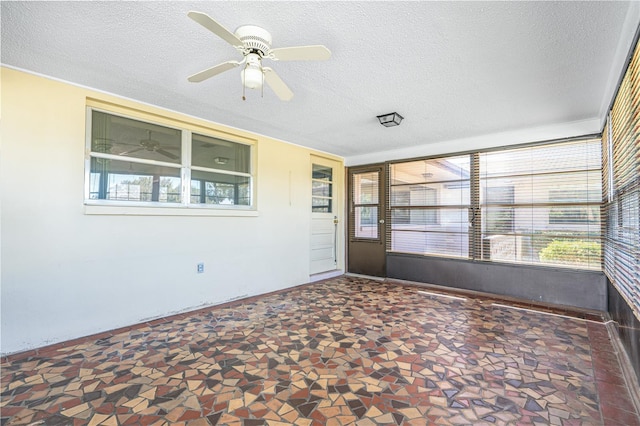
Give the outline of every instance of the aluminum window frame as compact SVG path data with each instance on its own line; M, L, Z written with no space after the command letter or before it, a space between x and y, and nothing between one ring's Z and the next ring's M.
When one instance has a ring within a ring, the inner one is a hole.
M601 134L589 134L580 136L543 141L509 145L504 146L472 150L393 160L385 163L387 174L390 175L391 167L396 164L422 160L429 160L467 155L471 156L471 175L469 179L471 194L471 203L468 207L470 220L469 237L469 251L467 257L462 257L439 253L440 254L407 252L392 249L393 243L390 230L392 210L400 208L391 206L391 188L390 179L387 185L387 205L386 210L387 226L386 232L387 236L386 253L408 254L434 258L447 258L486 262L498 264L512 264L553 269L565 269L591 271L600 271L604 268L583 267L576 265L564 265L540 262L532 263L484 259L481 235L484 230L480 209L482 206L479 195L481 178L479 174L479 155L486 153L491 153L503 151L509 151L517 149L558 145L566 143L596 139L601 140ZM598 239L603 247L604 233L601 229ZM604 219L601 214L600 223L601 227ZM577 203L591 206L594 203ZM508 207L514 207L511 203Z

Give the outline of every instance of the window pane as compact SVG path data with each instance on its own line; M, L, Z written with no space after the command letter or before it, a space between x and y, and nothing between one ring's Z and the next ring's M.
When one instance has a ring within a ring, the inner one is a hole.
M437 204L437 194L434 185L430 186L426 185L413 185L407 186L391 187L391 194L390 198L391 202L391 206L423 206L428 205L432 206Z
M434 209L395 209L391 211L392 225L407 225L421 227L425 225L435 225L439 223L438 211Z
M470 176L470 158L467 154L463 156L445 157L436 159L422 160L393 164L391 166L391 185L395 185L417 183L440 182L461 181L468 181Z
M392 250L400 252L449 256L454 257L468 257L468 235L457 233L442 233L419 231L415 231L403 229L395 229L391 231L392 241Z
M490 172L482 176L480 198L482 204L493 204L549 203L580 202L598 203L602 200L600 170L591 170L566 173L530 175L526 176L501 177L497 178L489 176Z
M355 207L354 213L355 223L355 238L367 238L378 239L378 206L368 206L366 207Z
M331 197L332 195L332 184L327 182L324 182L312 181L312 195L314 196Z
M486 233L508 233L514 231L514 208L505 208L496 207L492 208L487 208L481 211L485 222L484 227Z
M332 213L332 198L312 197L312 212L327 213Z
M312 170L312 179L317 180L332 181L332 168L330 167L314 164L313 163Z
M609 203L607 203L605 251L605 271L614 286L627 302L628 306L632 309L636 318L640 319L640 144L640 43L636 43L635 50L613 104L605 131L610 130L605 150L609 153L609 169L604 169L610 173L604 177L608 187Z
M512 234L494 235L483 239L484 250L488 251L489 258L494 261L504 261L522 263L539 263L551 265L580 267L587 269L600 269L601 247L599 238L571 238L545 233L540 234L520 235Z
M531 206L519 206L510 209L509 217L511 218L513 231L517 233L547 233L577 236L583 235L587 233L591 235L598 235L600 227L599 207L589 206L539 206L535 207ZM566 212L566 217L570 217L571 211L583 211L585 220L567 221L553 222ZM483 208L482 213L483 218L493 213L495 215L499 212L504 212L505 209ZM483 232L489 234L496 233L497 229L491 228L489 224L484 224Z
M250 155L251 147L247 145L228 141L203 135L192 134L192 166L245 173L250 173Z
M391 239L389 246L390 250L411 253L460 257L469 257L469 234L470 178L470 155L462 155L392 164L390 167Z
M181 188L180 169L176 168L98 158L92 158L90 174L90 199L100 199L124 201L148 201L172 203L179 203L181 199Z
M97 111L92 111L92 131L91 148L92 152L118 155L129 157L181 164L181 131L176 129L104 113Z
M333 195L332 180L333 169L328 166L313 164L312 167L312 212L319 213L332 213L332 199Z
M587 143L581 141L559 144L522 148L504 151L482 153L480 157L480 166L483 171L489 173L489 176L497 176L530 175L542 173L555 173L571 171L600 169L600 145L598 141Z
M219 173L197 171L193 169L191 179L191 203L198 204L233 205L250 205L250 177L230 175Z
M379 193L378 180L379 172L372 172L368 173L359 173L353 175L353 186L354 204L378 204Z
M470 194L469 181L457 182L426 184L391 186L391 194L390 198L392 207L409 206L436 206L459 205L468 205L470 201Z
M392 230L405 230L407 229L425 231L444 232L468 232L469 225L468 218L468 209L445 208L425 209L417 209L393 209L391 219L392 221L391 226Z
M600 167L600 156L601 144L599 140L583 140L575 142L538 146L480 154L480 197L482 224L482 258L486 260L541 264L563 265L597 270L600 266L600 205L602 197Z

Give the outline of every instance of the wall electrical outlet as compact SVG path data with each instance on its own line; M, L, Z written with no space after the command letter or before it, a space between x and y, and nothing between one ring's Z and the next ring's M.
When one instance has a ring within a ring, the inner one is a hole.
M198 263L197 266L197 273L203 273L204 271L204 263Z

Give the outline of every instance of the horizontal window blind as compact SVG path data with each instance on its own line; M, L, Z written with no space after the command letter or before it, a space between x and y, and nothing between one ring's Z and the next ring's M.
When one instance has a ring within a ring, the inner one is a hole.
M486 260L595 269L601 269L601 223L600 214L602 195L601 164L601 141L597 139L584 140L492 152L480 153L479 165L480 185L480 211L482 231L482 258Z
M607 175L602 179L609 182L607 201L605 205L606 217L605 246L604 254L605 273L629 304L637 318L640 319L640 140L640 49L637 45L615 99L604 134L610 130L610 137L604 142L610 154L606 165L603 161L603 170Z
M390 251L409 253L441 255L455 257L469 257L469 251L470 166L470 155L462 155L404 162L391 164L389 168L389 206L391 222L388 246Z
M611 202L613 195L613 188L612 171L613 169L611 139L611 122L609 113L602 134L602 177L603 201L601 210L602 222L603 248L603 268L606 274L612 276L612 273L615 269L615 257L613 253L613 248L610 237L614 228L614 220L617 216L616 204Z

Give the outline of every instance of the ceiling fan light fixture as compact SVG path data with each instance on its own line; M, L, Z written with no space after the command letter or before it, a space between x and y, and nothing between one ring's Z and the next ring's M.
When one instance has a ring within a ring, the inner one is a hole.
M247 61L246 65L241 74L242 83L246 88L251 89L261 89L263 82L263 72L261 64L260 57L256 54L251 53L247 57Z
M248 65L243 71L241 75L242 77L242 82L245 87L249 89L257 89L261 88L262 84L263 76L262 72L259 68L255 68Z
M401 115L396 112L392 112L392 113L385 114L377 116L378 119L381 125L388 127L398 126L404 118Z

